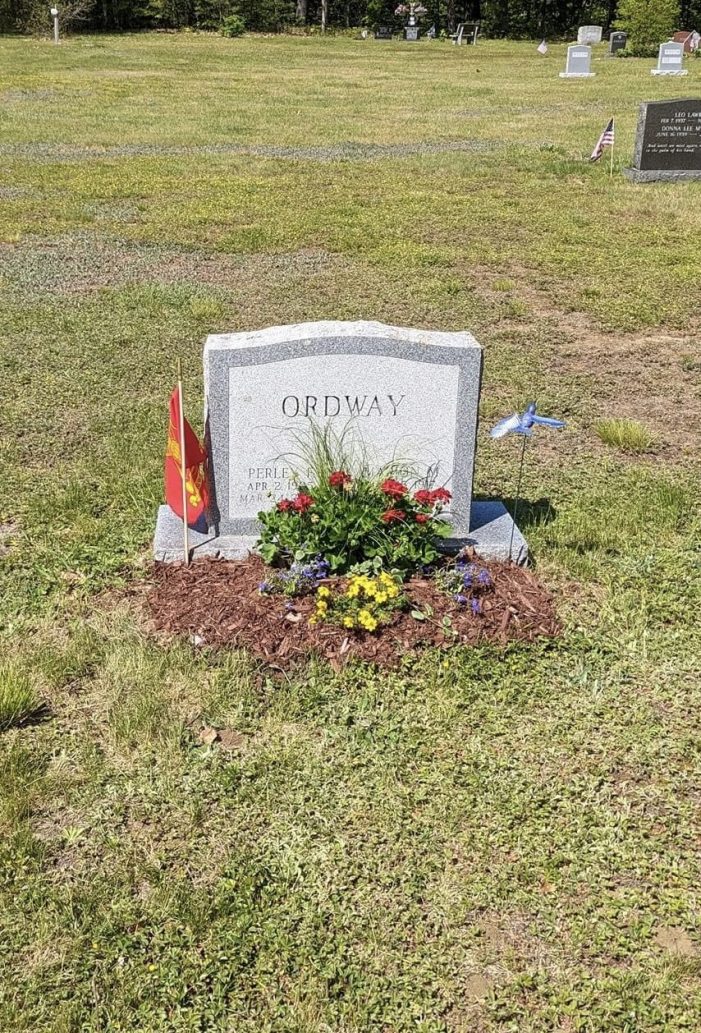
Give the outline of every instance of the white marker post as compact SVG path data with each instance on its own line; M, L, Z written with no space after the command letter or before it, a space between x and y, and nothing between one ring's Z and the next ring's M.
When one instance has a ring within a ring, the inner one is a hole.
M59 13L58 9L54 7L50 8L50 12L53 18L54 28L54 42L57 46L59 43L59 18L58 20Z

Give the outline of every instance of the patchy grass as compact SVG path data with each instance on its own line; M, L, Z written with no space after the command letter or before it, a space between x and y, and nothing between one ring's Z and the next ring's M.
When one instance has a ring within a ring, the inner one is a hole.
M87 1030L358 1033L369 1031L693 1031L701 1028L699 808L701 714L699 301L701 209L697 184L637 186L586 160L604 123L616 114L618 171L631 152L639 101L692 93L701 65L684 81L651 79L648 60L609 61L595 47L595 80L562 83L563 45L541 60L530 43L487 42L476 48L363 41L156 34L66 39L63 44L0 39L0 99L3 105L0 240L0 376L6 388L0 410L0 651L43 697L51 719L13 724L0 739L0 1028L29 1033ZM259 668L249 655L154 641L143 629L139 590L160 496L167 407L177 355L185 359L188 412L201 406L201 346L207 332L319 318L375 318L403 324L475 331L486 348L476 486L482 496L514 494L520 443L489 439L490 423L532 399L569 422L562 434L536 433L527 451L521 514L540 574L556 594L566 633L557 643L425 654L390 673L357 663L338 673L315 661L291 677ZM604 450L594 425L611 414L648 425L658 444L654 458Z
M0 731L4 731L14 725L19 725L33 715L40 708L40 700L35 686L29 674L15 663L5 661L0 663Z
M616 418L598 420L594 428L597 435L603 443L618 448L622 451L637 454L648 452L652 450L655 444L655 438L649 429L639 421Z

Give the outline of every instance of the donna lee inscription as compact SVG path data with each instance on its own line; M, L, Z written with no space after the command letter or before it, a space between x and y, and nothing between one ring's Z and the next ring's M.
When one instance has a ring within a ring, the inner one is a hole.
M458 367L430 365L430 395L426 390L426 364L387 356L341 355L324 365L317 358L307 357L232 369L229 374L229 511L243 518L254 518L258 511L295 492L294 471L304 474L301 446L308 420L322 427L329 422L364 447L371 462L379 465L392 459L414 463L420 476L436 469L438 483L449 485L453 474L455 423L457 417Z

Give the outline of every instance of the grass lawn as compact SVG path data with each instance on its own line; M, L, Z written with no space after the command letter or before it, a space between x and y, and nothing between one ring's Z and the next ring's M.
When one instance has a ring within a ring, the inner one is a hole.
M638 102L700 93L701 59L685 80L651 78L649 60L609 60L595 47L594 80L562 81L564 45L541 59L532 43L447 44L158 34L45 42L0 38L0 477L0 1029L20 1033L91 1031L305 1033L541 1031L698 1031L701 1026L701 518L701 184L633 186L619 173L632 153ZM561 435L542 433L529 450L523 523L541 576L556 595L566 633L555 644L410 656L394 674L355 664L338 674L319 662L282 678L242 654L155 642L144 625L140 601L161 484L168 401L178 355L185 363L190 414L199 423L202 344L206 333L322 318L365 318L438 329L471 328L486 349L476 486L479 495L512 494L519 442L491 442L484 428L533 397L569 424ZM617 118L616 175L586 159L611 114ZM202 724L235 729L234 748L201 742ZM636 435L596 433L610 419L638 420Z

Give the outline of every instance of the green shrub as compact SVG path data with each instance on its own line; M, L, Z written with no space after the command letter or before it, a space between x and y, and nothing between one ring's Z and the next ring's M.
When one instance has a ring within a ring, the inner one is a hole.
M237 14L232 14L225 18L222 24L220 31L221 35L231 38L240 37L245 31L245 23L243 18Z
M642 453L650 451L655 443L654 435L641 423L633 420L611 418L599 421L595 426L595 432L603 443L614 446L626 452L635 453Z
M40 702L33 683L28 674L13 662L3 662L0 666L0 730L4 730L25 720L29 717L39 708Z
M628 33L626 52L632 56L657 56L660 44L670 39L678 25L680 17L680 7L679 0L620 0L616 27Z

